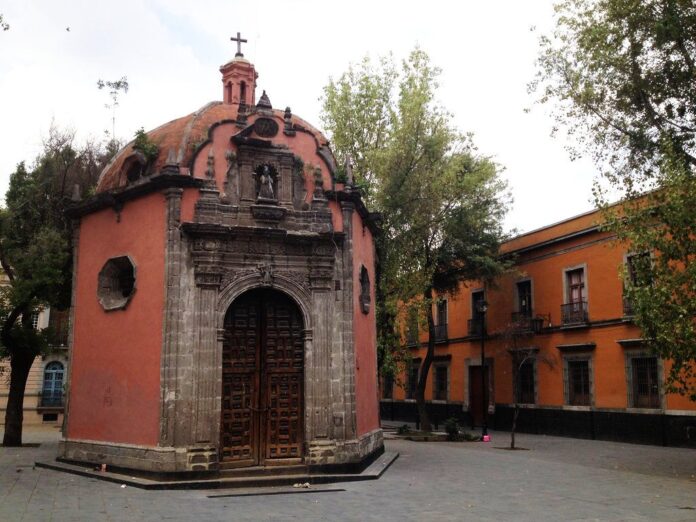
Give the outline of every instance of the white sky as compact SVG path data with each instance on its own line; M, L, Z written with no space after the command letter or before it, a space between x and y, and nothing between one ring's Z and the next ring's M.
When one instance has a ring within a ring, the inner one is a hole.
M545 107L534 106L525 86L533 78L539 33L551 31L552 0L406 1L353 0L342 2L298 0L239 1L129 0L5 0L0 9L12 29L0 33L0 193L5 193L10 174L20 160L33 161L53 119L58 126L75 128L79 138L99 137L112 125L106 90L97 90L97 79L115 80L126 75L131 86L117 113L116 135L129 140L140 126L147 130L198 109L207 102L223 98L218 67L232 58L237 47L228 39L238 31L250 41L242 49L259 71L257 98L265 88L275 108L290 106L295 114L318 126L322 89L330 76L336 76L368 53L374 57L391 52L400 60L417 44L429 54L433 63L442 69L439 101L452 113L460 130L473 132L479 150L503 165L515 201L506 221L507 228L527 231L591 209L591 185L596 170L589 160L570 162L561 139L549 137L552 122Z

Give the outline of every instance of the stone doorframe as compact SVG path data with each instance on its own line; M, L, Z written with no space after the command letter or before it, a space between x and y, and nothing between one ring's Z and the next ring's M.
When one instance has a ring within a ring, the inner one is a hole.
M224 323L227 312L236 299L248 291L259 289L271 289L281 292L290 297L297 306L302 316L304 329L302 335L304 345L303 396L303 424L305 445L309 435L313 432L310 425L311 416L308 412L314 411L314 393L310 393L315 380L309 377L314 373L306 370L312 359L313 349L313 336L311 306L311 297L303 287L291 279L280 274L274 274L271 282L264 278L263 273L259 271L235 279L221 289L218 297L217 316L217 326L218 330L217 343L218 358L222 360L223 345L225 330ZM222 367L220 367L217 384L220 413L222 406ZM218 448L223 441L218 440Z

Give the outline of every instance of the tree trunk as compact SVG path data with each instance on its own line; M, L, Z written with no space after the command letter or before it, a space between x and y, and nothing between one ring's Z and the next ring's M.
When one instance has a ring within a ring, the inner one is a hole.
M516 425L519 413L519 404L515 403L514 407L514 411L512 424L511 429L511 441L510 448L514 450L515 448L515 439Z
M5 429L3 441L3 446L22 446L23 404L27 379L36 354L29 350L20 350L14 350L11 356L11 364L10 386L6 409L5 422Z
M428 324L428 342L426 354L420 368L418 383L416 391L416 398L417 408L420 419L420 428L424 431L431 431L432 427L426 408L425 401L425 390L428 376L434 356L435 346L435 327L431 308L426 315ZM430 288L424 292L425 302L432 303L432 291Z

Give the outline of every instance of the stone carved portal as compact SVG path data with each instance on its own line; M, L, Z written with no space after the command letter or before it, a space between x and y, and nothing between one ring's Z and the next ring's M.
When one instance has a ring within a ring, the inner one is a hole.
M270 289L256 289L244 293L231 304L225 316L222 362L221 454L222 467L236 467L280 463L300 462L303 455L304 385L304 327L301 311L291 298L281 292Z

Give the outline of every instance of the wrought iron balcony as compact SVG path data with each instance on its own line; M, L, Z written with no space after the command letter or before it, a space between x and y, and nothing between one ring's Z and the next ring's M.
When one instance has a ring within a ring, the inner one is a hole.
M511 314L511 323L514 330L520 333L536 333L540 332L543 326L544 320L542 317L534 317L531 311L526 312L515 312Z
M563 326L572 325L580 325L588 322L588 312L587 301L579 301L561 305L561 318Z
M448 334L447 323L435 325L435 342L440 342L448 340Z
M468 332L469 336L481 337L482 331L482 323L480 318L474 318L467 321L468 328ZM483 326L485 331L485 321Z
M630 300L627 296L623 296L623 315L628 317L629 316L633 316L634 312L633 305Z
M40 392L39 401L39 407L46 408L61 408L64 406L63 401L63 394L61 390L50 390Z
M409 329L407 332L407 336L406 341L407 346L415 346L419 344L419 334L418 330Z

